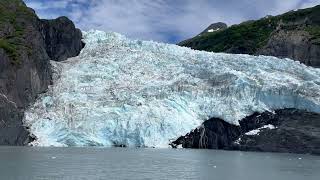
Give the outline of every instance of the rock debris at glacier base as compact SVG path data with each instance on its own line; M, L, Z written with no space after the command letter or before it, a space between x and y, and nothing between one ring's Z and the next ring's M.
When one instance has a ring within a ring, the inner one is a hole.
M55 71L53 84L46 93L41 95L25 114L24 123L37 138L31 145L40 146L112 146L168 147L169 141L187 133L198 126L205 120L214 117L223 119L230 123L238 125L238 121L255 112L271 111L275 109L288 108L304 109L315 112L320 112L320 70L309 67L289 59L279 59L274 57L224 54L203 52L173 45L137 40L130 40L120 34L97 31L84 32L84 40L87 44L79 56L63 62L52 62Z

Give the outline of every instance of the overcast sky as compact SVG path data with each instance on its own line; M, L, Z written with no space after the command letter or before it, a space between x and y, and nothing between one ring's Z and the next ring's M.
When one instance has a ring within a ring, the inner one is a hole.
M30 7L34 8L40 18L52 19L61 16L67 16L75 22L76 26L83 30L95 29L109 31L115 31L135 39L152 40L166 42L175 43L195 35L199 33L212 23L221 21L229 25L239 23L246 20L257 19L269 15L276 15L291 10L310 7L320 4L320 0L25 0L26 4Z

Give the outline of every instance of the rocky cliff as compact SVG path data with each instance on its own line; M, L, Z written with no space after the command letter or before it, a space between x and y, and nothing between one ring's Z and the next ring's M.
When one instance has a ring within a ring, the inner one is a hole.
M199 36L183 41L179 45L193 48L193 49L217 52L223 52L239 54L266 55L274 56L282 58L290 58L301 62L307 65L315 67L320 67L320 5L311 8L293 11L277 16L266 16L266 17L256 21L248 21L238 25L234 25L224 30L208 32L203 33Z
M255 151L278 152L303 153L320 154L320 114L307 112L307 111L292 109L281 109L283 110L278 110L273 113L269 112L257 113L247 117L240 121L240 126L229 124L220 119L214 118L204 122L201 126L184 136L180 137L171 144L174 148L180 145L185 148L196 148L219 149L232 150Z
M83 47L84 45L82 41L82 34L80 30L75 28L73 22L66 17L62 17L52 20L41 20L41 34L43 35L45 42L45 48L47 53L51 59L58 61L64 60L70 57L77 56Z
M51 81L51 73L50 60L64 60L69 57L78 55L83 45L81 42L81 34L80 30L76 29L71 21L64 17L53 20L40 20L32 9L28 8L22 0L0 0L0 145L23 145L29 141L29 135L22 122L23 114L24 110L30 103L34 101L38 94L44 92L47 88Z

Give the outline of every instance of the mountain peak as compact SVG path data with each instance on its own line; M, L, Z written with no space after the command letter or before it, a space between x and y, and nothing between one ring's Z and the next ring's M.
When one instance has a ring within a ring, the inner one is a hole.
M218 23L214 23L209 26L202 32L201 31L200 36L201 34L210 33L226 29L228 27L227 24L226 24L222 22L216 22Z

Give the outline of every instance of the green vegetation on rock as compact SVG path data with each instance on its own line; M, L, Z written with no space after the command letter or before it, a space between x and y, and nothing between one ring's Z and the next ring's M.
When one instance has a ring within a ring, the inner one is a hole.
M268 16L259 20L255 21L249 21L242 23L238 25L234 25L224 30L219 31L210 33L206 33L195 37L191 39L183 41L179 45L193 48L194 49L215 52L241 53L248 54L256 54L258 50L267 44L273 32L280 28L280 29L288 31L299 30L307 31L312 37L314 43L320 43L320 6L316 6L316 7L294 11L291 11L282 15L276 16Z
M245 51L251 54L255 52L257 48L263 46L273 30L274 30L276 24L272 21L268 19L264 19L264 20L246 23L232 26L225 30L214 32L216 33L207 33L203 35L199 36L181 43L180 45L189 46L195 49L216 52L224 52L230 49L237 49L240 51Z
M305 32L306 30L311 36L312 34L312 43L315 44L320 45L320 25L318 26L309 26L305 28Z
M25 32L25 20L33 20L31 19L37 16L20 0L1 0L0 3L0 48L4 49L8 56L11 60L12 64L18 65L21 63L19 59L19 52L22 50L29 49L28 44L24 38Z
M4 49L6 53L7 53L9 57L12 61L13 64L19 64L18 57L17 46L16 46L13 44L9 42L7 41L9 40L4 39L0 39L0 48Z

